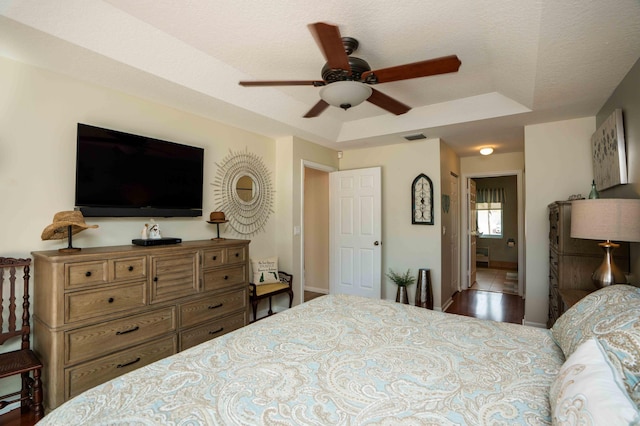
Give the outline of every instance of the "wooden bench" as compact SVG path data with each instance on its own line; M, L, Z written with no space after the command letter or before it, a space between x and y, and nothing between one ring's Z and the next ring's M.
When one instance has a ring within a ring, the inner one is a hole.
M250 289L250 301L252 306L253 318L253 322L257 321L257 308L260 300L268 298L269 300L269 307L268 316L273 315L272 306L272 297L279 294L288 293L289 297L289 308L292 308L293 297L294 293L292 287L293 277L292 275L282 271L278 271L278 274L280 282L274 283L256 285L255 283L249 283Z

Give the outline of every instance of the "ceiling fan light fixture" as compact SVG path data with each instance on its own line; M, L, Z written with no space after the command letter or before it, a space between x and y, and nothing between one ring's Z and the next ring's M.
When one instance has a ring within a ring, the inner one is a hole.
M320 89L320 98L330 105L342 108L346 110L351 107L357 106L369 98L372 93L372 88L365 84L360 82L347 80L349 81L339 81L328 84Z
M480 154L486 156L492 154L494 150L493 149L492 147L484 147L479 150Z

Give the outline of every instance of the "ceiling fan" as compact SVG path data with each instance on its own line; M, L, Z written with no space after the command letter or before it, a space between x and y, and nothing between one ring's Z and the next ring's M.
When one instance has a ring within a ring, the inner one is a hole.
M301 86L310 85L321 88L320 93L321 100L312 107L303 117L308 118L319 116L330 104L346 110L363 102L367 101L396 115L404 114L409 111L410 107L374 89L371 85L448 73L457 72L461 64L457 56L452 55L373 71L365 60L350 55L358 48L358 41L350 37L341 37L338 26L319 22L308 26L327 62L322 69L322 80L260 81L240 81L239 84L246 87L271 86Z

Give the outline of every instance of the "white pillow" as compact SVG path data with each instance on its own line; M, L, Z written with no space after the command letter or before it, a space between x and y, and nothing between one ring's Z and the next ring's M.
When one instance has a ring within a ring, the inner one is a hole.
M278 274L278 257L270 257L272 258L260 259L251 259L253 275L253 283L257 285L280 282Z
M640 419L638 409L627 393L620 375L610 364L605 352L596 338L591 338L578 346L574 352L566 361L561 368L550 389L550 400L553 425L571 425L584 424L601 425L636 424Z

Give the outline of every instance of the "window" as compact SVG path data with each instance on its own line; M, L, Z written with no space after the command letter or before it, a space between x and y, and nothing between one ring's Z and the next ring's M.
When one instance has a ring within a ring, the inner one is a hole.
M502 237L502 202L483 202L481 203L476 203L477 213L477 227L481 237Z

